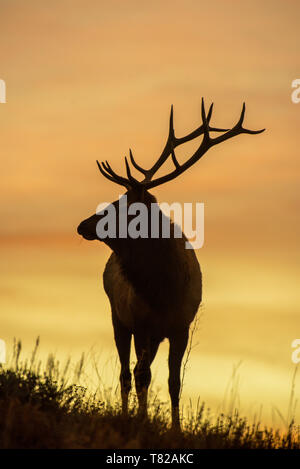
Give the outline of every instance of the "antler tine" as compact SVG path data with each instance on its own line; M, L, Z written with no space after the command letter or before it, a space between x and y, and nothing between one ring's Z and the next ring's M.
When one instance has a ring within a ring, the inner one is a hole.
M180 168L180 164L179 164L174 151L174 148L172 148L171 154L172 160L176 168Z
M105 170L106 171L112 175L113 177L114 175L114 173L111 167L110 167L108 162L107 161L105 162L101 162L101 164Z
M213 107L213 103L211 103L207 116L207 122L209 123L211 118ZM203 102L203 97L202 100Z
M116 174L111 168L107 161L106 160L106 164L103 162L101 162L101 165L97 159L96 161L99 169L102 175L104 176L111 181L118 184L127 187L125 188L130 188L130 184L128 180ZM103 169L101 166L102 163Z
M204 135L203 142L206 141L210 141L209 130L208 120L206 115L204 102L204 98L202 98L201 107L202 123L203 121L202 127L203 125L203 131ZM210 119L212 112L212 106L211 104L209 111L209 119Z
M257 130L259 131L251 130L243 128L243 123L245 114L246 106L244 101L241 113L240 118L236 126L237 128L242 130L243 131L242 133L254 134L258 134L263 132L266 129Z
M172 142L176 141L176 139L174 129L174 110L173 105L172 103L171 107L169 123L169 130L168 141Z
M130 159L132 164L135 168L136 169L142 173L146 176L148 171L144 169L136 163L136 162L133 156L131 149L129 149L129 151Z
M147 182L151 180L153 176L168 158L171 153L172 149L173 149L178 145L174 130L174 114L173 103L171 106L169 122L169 131L167 141L163 150L160 156L156 162L149 170L145 170L145 179L141 183Z
M243 133L250 134L257 134L261 133L266 129L256 130L252 130L246 129L242 126L245 114L245 102L243 105L240 117L236 125L232 128L224 133L224 134L214 138L210 137L209 131L213 129L209 127L209 121L212 111L212 106L211 104L207 117L205 110L204 101L202 97L201 111L203 123L198 130L202 128L202 132L204 135L203 139L199 147L191 157L186 162L181 165L179 165L174 152L174 148L171 149L172 157L174 163L176 167L171 173L151 181L145 181L145 186L149 189L162 184L175 178L189 168L197 161L213 146L226 140Z
M175 136L174 127L174 109L172 104L171 107L169 122L169 129L168 138L162 153L158 160L156 162L149 170L145 170L145 179L141 182L148 184L151 180L154 175L167 159L171 155L174 162L174 159L172 153L176 147L182 144L192 140L196 138L204 133L204 127L203 123L195 130L189 134L183 137L179 138ZM218 132L225 132L229 130L229 129L210 127L209 124L212 114L213 106L213 102L210 106L206 119L207 125L209 131Z
M102 162L102 165L106 171L110 174L111 174L111 176L117 180L121 181L128 184L128 183L127 179L120 176L114 171L113 170L107 160L104 162L106 163Z
M242 126L244 119L246 107L245 102L243 102L242 110L241 113L238 123L235 125L239 128L242 128Z
M236 125L231 129L224 134L215 138L211 139L213 145L220 143L228 139L243 133L248 134L259 134L266 130L264 129L256 130L252 130L244 128L243 125L246 107L245 103L244 101L242 108L241 114L239 119Z
M131 175L131 173L129 165L126 156L125 158L126 168L128 179L118 175L111 167L107 160L104 162L99 163L98 159L96 161L101 174L111 181L124 186L127 188L129 188L133 186L140 186L140 182ZM133 158L132 154L130 149L131 158L132 157Z
M175 178L186 170L202 157L211 147L226 140L243 133L248 134L257 134L261 133L266 129L256 130L244 129L243 124L245 113L245 104L244 102L239 119L235 126L230 129L217 128L209 126L213 109L213 102L210 106L207 115L205 109L204 99L202 97L201 108L202 124L195 130L186 136L179 138L175 137L174 126L174 121L173 104L171 107L169 123L169 132L166 144L160 156L154 165L148 171L137 164L133 156L131 149L129 149L129 154L132 165L146 177L141 182L132 176L129 164L127 158L125 157L126 170L128 179L120 176L114 172L107 161L100 164L97 159L97 164L101 173L108 179L114 182L129 188L134 186L139 187L152 188L164 183ZM191 157L184 163L180 165L176 157L174 150L177 146L194 139L203 134L203 139L199 147ZM168 158L171 155L175 168L171 173L153 180L152 179L154 175ZM214 138L210 136L210 132L226 132L221 135Z
M213 104L211 104L207 116L204 117L202 125L186 136L178 139L175 135L174 126L174 108L172 104L171 107L169 121L169 129L167 141L163 150L160 156L153 166L148 170L141 167L134 159L131 149L129 151L130 160L135 169L145 175L144 180L140 182L131 175L130 168L127 159L125 159L128 181L135 185L142 184L144 185L149 183L154 175L169 157L171 155L173 161L176 168L180 166L176 158L174 151L176 147L201 135L204 133L206 134L206 140L209 138L208 131L223 132L229 130L227 129L210 127L209 124L212 114ZM109 171L115 178L116 174Z
M125 158L125 162L127 175L128 179L131 184L132 185L136 186L140 186L140 182L132 176L129 165L127 159L126 155Z
M101 165L97 159L96 162L101 173L103 175L108 179L114 182L116 182L113 177L112 177L108 174L102 169Z

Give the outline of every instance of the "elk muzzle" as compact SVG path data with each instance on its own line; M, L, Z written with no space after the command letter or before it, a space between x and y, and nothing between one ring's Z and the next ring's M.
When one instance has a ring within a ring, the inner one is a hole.
M82 221L77 228L77 230L78 234L82 236L84 239L89 240L94 240L98 238L96 230L97 222L98 222L100 217L98 215L94 215Z

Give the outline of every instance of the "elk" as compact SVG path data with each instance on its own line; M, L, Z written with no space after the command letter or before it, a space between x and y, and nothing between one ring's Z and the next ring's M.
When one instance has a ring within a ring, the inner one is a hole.
M180 377L182 360L187 346L190 326L196 314L202 299L202 275L198 261L193 249L185 249L186 236L182 233L182 238L174 237L174 223L169 219L172 228L170 238L163 238L160 231L158 238L146 238L138 237L134 239L117 235L113 237L107 236L100 240L107 244L113 251L106 265L103 277L104 288L110 302L115 341L121 366L120 379L122 410L125 415L128 411L128 397L131 387L130 356L131 340L133 336L137 360L134 370L135 384L139 406L138 412L142 417L147 417L147 393L151 378L151 365L156 355L159 345L166 337L169 341L169 377L168 382L172 408L172 427L180 427L179 413ZM156 199L149 190L176 178L194 164L212 147L240 134L259 134L265 130L249 130L243 127L245 108L244 102L238 123L230 129L210 127L213 105L212 103L206 115L204 101L202 97L201 113L203 122L196 130L181 138L175 137L173 121L173 105L171 108L168 137L161 155L150 169L145 169L138 164L129 149L131 165L145 177L141 181L132 175L130 166L125 156L125 162L127 177L120 176L111 167L108 161L97 163L100 173L110 181L125 187L127 198L127 209L136 202L144 203L148 209L151 204L157 204ZM80 223L77 229L79 235L88 240L100 239L95 228L104 215L105 210L93 215ZM192 156L183 163L179 164L174 148L203 135L201 143ZM155 175L168 158L172 158L174 169L168 174L154 178ZM116 210L116 218L120 217L117 200L111 204ZM222 133L215 137L211 136L210 132ZM160 211L160 217L166 216Z

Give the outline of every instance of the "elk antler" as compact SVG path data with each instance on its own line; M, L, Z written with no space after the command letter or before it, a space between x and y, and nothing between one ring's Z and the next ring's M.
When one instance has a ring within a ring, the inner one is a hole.
M212 113L213 103L211 104L207 116L205 111L204 100L202 97L201 111L202 119L202 124L195 130L189 134L181 138L175 136L173 121L173 105L171 108L168 139L162 153L154 165L148 170L141 167L135 160L130 149L129 152L131 162L134 167L146 177L140 182L131 175L130 169L126 156L125 160L127 175L128 179L120 176L115 173L107 162L101 164L97 161L98 166L101 172L105 177L114 182L122 185L128 188L137 187L152 188L174 179L190 167L197 161L213 146L235 136L243 133L252 134L257 134L262 133L265 129L255 131L243 128L243 123L245 112L245 104L244 102L239 120L233 128L229 129L214 128L209 125ZM175 154L175 148L180 145L196 138L203 134L203 138L199 147L191 157L184 163L180 165ZM152 179L155 174L167 159L171 156L175 169L168 174L153 180ZM209 132L226 132L223 134L214 138L210 136Z

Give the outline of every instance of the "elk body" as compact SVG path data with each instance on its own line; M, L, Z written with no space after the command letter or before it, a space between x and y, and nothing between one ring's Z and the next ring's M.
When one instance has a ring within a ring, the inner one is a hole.
M134 238L119 235L113 236L99 237L96 230L97 224L105 214L105 210L81 222L77 230L80 235L89 240L99 239L107 244L113 251L106 265L103 277L105 290L110 300L115 341L121 365L120 381L123 413L127 413L129 392L131 388L130 356L131 340L133 335L137 361L134 371L135 383L141 415L147 415L147 393L151 378L150 366L156 355L160 342L167 338L169 342L169 390L172 407L172 426L179 426L179 403L181 362L188 342L189 328L196 314L202 298L202 278L199 264L193 250L185 247L186 238L182 232L182 238L174 237L174 225L171 221L170 238L164 238L160 230L156 239L150 236ZM245 110L245 103L238 122L232 129L223 129L211 127L212 104L207 115L202 101L202 125L195 130L182 138L175 137L173 123L173 107L171 111L168 139L161 155L151 169L147 170L139 166L129 150L130 159L134 168L144 175L144 179L140 181L133 177L127 159L125 158L127 177L120 176L114 172L108 162L97 163L100 171L106 178L126 188L127 201L125 209L129 211L136 202L143 203L150 213L151 204L157 204L156 200L149 190L178 176L200 159L209 148L241 133L256 134L265 130L253 131L242 128ZM194 139L203 134L202 143L192 156L183 164L179 164L174 151L177 146ZM155 174L169 157L173 160L174 170L164 176L153 179ZM119 226L120 208L118 200L112 203L116 214L116 225ZM223 132L219 136L212 138L209 132ZM151 232L151 217L147 220L149 233ZM161 222L165 215L158 210Z

